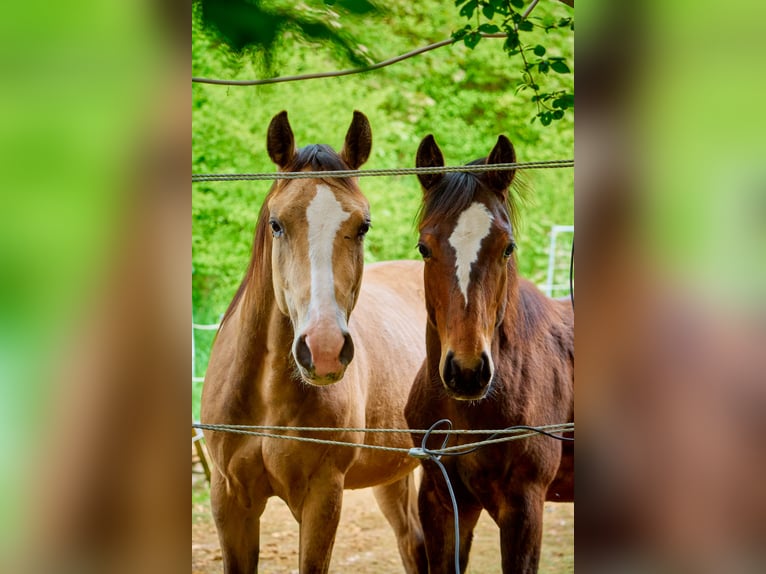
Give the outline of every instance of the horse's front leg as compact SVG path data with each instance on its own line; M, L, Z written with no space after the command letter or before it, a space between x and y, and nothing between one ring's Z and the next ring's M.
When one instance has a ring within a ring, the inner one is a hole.
M543 514L545 497L547 488L542 485L530 485L525 489L510 493L507 502L501 510L496 520L500 528L502 570L503 574L536 574L538 570L542 537Z
M300 574L326 574L329 570L331 556L341 512L343 493L344 475L336 471L315 473L308 484L307 493L300 512L300 552Z
M250 489L240 484L234 479L227 481L214 466L211 473L211 506L217 529L222 553L224 574L252 574L257 572L259 553L260 518L270 493L260 488ZM261 484L267 484L264 480Z
M419 514L421 519L428 561L428 573L433 574L451 574L455 572L454 552L455 548L454 515L451 499L441 471L431 462L424 462L423 467L424 471L418 499ZM473 532L482 508L462 486L458 481L453 481L452 485L456 496L458 506L460 537L459 543L460 555L460 572L465 571L473 537Z
M399 550L407 574L427 574L428 570L423 534L418 512L417 490L415 484L413 472L403 478L390 484L378 486L373 489L378 504L385 517L393 529L397 538Z

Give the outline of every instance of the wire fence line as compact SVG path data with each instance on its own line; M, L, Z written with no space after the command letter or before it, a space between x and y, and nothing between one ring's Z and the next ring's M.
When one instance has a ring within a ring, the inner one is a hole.
M203 174L192 174L192 183L219 181L252 181L286 179L339 178L354 177L369 177L448 173L452 172L471 173L517 170L539 169L574 168L574 159L556 160L472 165L429 167L395 168L381 169L312 171L232 174L219 173Z
M432 434L449 435L496 434L516 434L527 431L527 427L508 427L500 429L425 429L389 428L339 427L317 427L295 426L260 425L209 424L205 422L205 427L210 427L210 430L224 430L233 429L259 431L314 432L349 432L395 434L408 434L412 433L421 434L428 432ZM573 423L558 423L560 424L545 425L534 427L551 432L565 432L573 429Z
M564 423L534 427L521 425L500 429L453 429L450 419L437 420L429 429L388 429L309 427L284 427L260 425L229 425L193 423L192 427L198 432L202 429L239 434L334 446L345 446L353 448L401 453L423 461L430 461L440 469L446 484L452 505L455 534L455 540L460 540L459 507L449 475L441 460L443 456L458 456L472 453L480 448L498 443L524 439L536 436L544 436L561 441L574 441L574 438L553 434L557 432L569 433L574 432L574 423ZM251 429L277 429L281 430L322 432L329 431L335 432L350 431L370 433L395 433L422 434L421 446L408 448L321 439L311 437L274 434ZM467 434L490 434L489 439L447 447L451 435L464 435ZM440 447L434 449L427 446L430 438L433 434L445 435ZM459 545L454 544L455 573L460 573L459 561L460 557ZM436 428L445 424L449 428L442 430ZM509 435L498 438L494 438L500 434Z
M439 430L434 427L444 421L440 421L429 429L381 429L314 427L294 427L193 423L192 427L197 429L253 436L264 438L271 438L333 446L339 446L401 453L420 458L429 458L433 456L466 454L480 447L541 435L551 436L560 440L573 440L551 434L557 432L574 432L574 423L565 423L537 426L516 426L503 429L451 429ZM404 433L409 434L423 434L425 439L432 434L448 435L440 449L433 449L393 447L292 435L276 434L267 430L285 431L324 432ZM489 439L449 447L445 444L450 435L464 435L466 434L478 434L491 435ZM506 434L507 436L493 438L498 434Z

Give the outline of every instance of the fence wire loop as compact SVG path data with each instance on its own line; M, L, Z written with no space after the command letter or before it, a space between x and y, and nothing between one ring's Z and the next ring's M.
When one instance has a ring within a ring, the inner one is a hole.
M440 448L436 451L432 450L427 447L428 440L437 428L443 424L447 425L447 430L450 431L453 429L453 423L448 419L440 419L431 426L425 433L421 442L421 448L414 447L409 451L409 455L419 459L437 459L441 458L441 454L435 454L439 452L443 453L449 441L450 433L444 433L445 435Z

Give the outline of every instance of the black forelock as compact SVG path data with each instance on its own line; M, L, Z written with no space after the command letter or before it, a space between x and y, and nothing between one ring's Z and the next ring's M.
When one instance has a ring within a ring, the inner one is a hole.
M483 173L453 172L443 174L436 186L424 192L424 201L418 214L418 225L422 226L426 220L435 217L446 219L452 219L456 218L475 201L478 194L483 191L494 193L484 182ZM514 225L516 212L512 199L512 195L509 190L508 195L507 206L511 220ZM479 158L465 165L482 165L486 164L486 158Z

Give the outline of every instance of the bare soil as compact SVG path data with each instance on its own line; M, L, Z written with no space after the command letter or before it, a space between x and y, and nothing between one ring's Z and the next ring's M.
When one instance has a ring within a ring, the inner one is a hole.
M399 574L403 572L394 536L378 509L371 489L345 492L341 519L332 559L331 572L341 573L353 570L354 574ZM261 519L261 549L258 572L268 574L298 574L298 526L284 502L277 498L271 498ZM574 528L574 505L548 503L545 508L544 535L540 569L540 573L561 574L573 572ZM192 574L222 573L222 559L216 532L210 511L205 478L194 474L193 480L192 527ZM468 570L469 574L493 574L501 572L498 528L487 514L483 513L476 527Z

